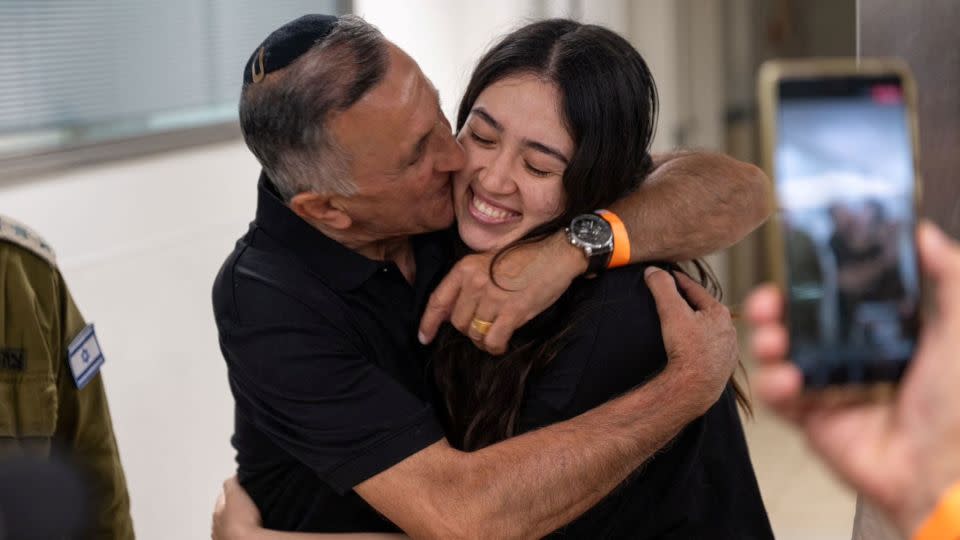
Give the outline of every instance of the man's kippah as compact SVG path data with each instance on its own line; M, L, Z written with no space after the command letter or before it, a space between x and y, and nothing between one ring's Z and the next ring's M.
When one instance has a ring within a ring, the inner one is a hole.
M259 82L269 73L286 67L306 52L315 44L326 38L334 28L338 20L336 16L310 14L305 15L282 26L270 34L255 50L246 64L243 77L243 85Z

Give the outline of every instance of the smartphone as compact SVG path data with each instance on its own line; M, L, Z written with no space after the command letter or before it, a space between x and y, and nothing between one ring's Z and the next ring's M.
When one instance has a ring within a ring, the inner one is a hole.
M776 213L769 231L769 253L774 274L786 296L786 315L790 339L790 357L803 372L807 388L896 382L900 379L915 351L919 325L920 287L915 241L920 185L917 163L916 93L913 79L905 63L894 59L816 59L797 61L769 61L759 71L760 115L765 165L773 181Z

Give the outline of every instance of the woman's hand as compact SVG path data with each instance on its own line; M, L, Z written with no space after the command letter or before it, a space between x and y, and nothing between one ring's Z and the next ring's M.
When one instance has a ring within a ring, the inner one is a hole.
M261 515L253 501L239 483L235 475L224 481L221 493L216 503L213 515L212 532L212 540L246 540L251 538L258 532L262 531Z
M494 268L496 283L490 277L490 265L496 253L487 253L467 256L459 261L432 294L420 324L420 341L426 344L433 340L441 324L448 319L457 330L470 337L478 347L492 354L503 354L514 331L552 305L567 289L575 278L586 271L587 261L582 252L568 243L564 232L558 232L542 241L518 247L501 257Z

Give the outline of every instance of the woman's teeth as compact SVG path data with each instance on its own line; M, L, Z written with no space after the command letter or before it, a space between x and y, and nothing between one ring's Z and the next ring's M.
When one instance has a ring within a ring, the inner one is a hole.
M521 215L518 213L494 207L486 203L475 195L472 199L472 205L474 209L480 216L493 221L504 221Z

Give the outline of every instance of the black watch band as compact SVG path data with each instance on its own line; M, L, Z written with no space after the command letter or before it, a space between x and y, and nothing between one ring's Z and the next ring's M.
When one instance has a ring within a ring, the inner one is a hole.
M586 273L589 276L595 276L600 274L607 269L610 260L612 256L612 252L607 252L605 253L598 253L594 254L588 258L588 267Z

